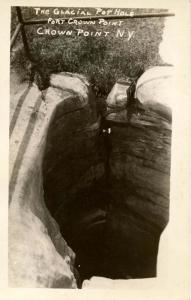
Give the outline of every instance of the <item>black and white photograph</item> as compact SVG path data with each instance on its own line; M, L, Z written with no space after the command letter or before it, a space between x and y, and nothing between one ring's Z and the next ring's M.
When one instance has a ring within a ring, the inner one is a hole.
M26 0L24 5L14 4L10 5L9 116L9 150L8 243L8 288L31 288L88 290L101 289L105 291L135 286L138 291L145 282L152 287L160 278L167 284L170 277L169 263L174 245L166 235L175 218L178 223L178 213L173 214L175 187L177 178L172 171L181 166L181 161L174 162L172 137L176 134L176 102L179 94L182 98L182 105L187 92L180 87L177 93L176 72L177 57L176 40L181 35L175 33L176 10L169 6L149 7L128 5L118 6L105 3L101 6L87 4L65 5L64 0L62 6L47 1L47 5L28 5ZM178 257L187 253L187 249L174 251ZM184 203L184 192L180 201L180 218L183 210L181 207ZM183 147L182 157L186 159L186 148ZM172 228L171 235L177 236ZM187 188L185 180L185 192Z

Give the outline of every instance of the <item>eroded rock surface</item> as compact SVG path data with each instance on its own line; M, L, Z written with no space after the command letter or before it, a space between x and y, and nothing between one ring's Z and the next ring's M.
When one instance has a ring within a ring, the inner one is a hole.
M143 107L141 113L134 112L129 120L127 116L126 91L130 82L120 82L115 85L107 99L107 117L99 116L96 111L96 100L85 77L77 74L63 73L52 75L49 88L44 95L46 106L43 102L43 111L39 111L40 116L37 127L28 146L18 176L14 180L16 188L12 192L12 200L10 205L9 254L9 278L11 286L50 287L73 288L81 285L83 280L96 276L117 279L156 277L156 264L160 235L168 222L169 200L171 125L171 106L166 95L165 103L157 96L161 88L167 89L169 76L162 78L155 75L154 67L150 75L143 74L137 84L137 96ZM30 118L31 123L37 119ZM147 102L147 88L149 97Z
M63 116L63 110L68 113L72 110L76 111L79 118L78 110L84 109L87 116L90 109L88 84L85 78L78 75L66 74L52 75L52 85L46 92L46 106L40 98L40 94L37 88L33 85L28 93L25 93L24 106L19 109L19 119L13 111L13 117L17 119L11 137L11 149L10 156L14 154L11 160L10 171L11 180L10 185L9 231L9 285L13 287L42 287L65 288L77 288L76 280L78 275L74 267L75 255L62 236L58 225L51 215L44 202L44 196L42 172L42 164L46 143L47 135L52 118L56 115L59 121ZM32 102L36 103L33 109ZM19 98L17 103L20 104ZM20 135L17 134L19 129Z
M171 129L171 118L169 118L169 106L162 103L162 112L157 108L161 106L160 98L155 98L156 91L153 91L153 97L147 106L140 96L144 109L141 114L133 113L130 122L127 118L126 103L126 90L130 82L116 84L107 99L108 114L104 121L97 118L91 98L89 106L78 111L74 111L70 114L66 114L63 109L52 122L49 132L44 160L44 186L46 202L54 217L60 225L63 235L77 255L76 266L80 272L81 280L95 276L109 277L113 279L138 278L152 277L156 276L156 262L160 235L168 221L169 199L170 161ZM169 78L164 78L156 83L157 75L154 81L153 89L160 89L160 83ZM58 117L63 113L64 118ZM144 90L147 83L143 83ZM108 128L112 130L108 134Z

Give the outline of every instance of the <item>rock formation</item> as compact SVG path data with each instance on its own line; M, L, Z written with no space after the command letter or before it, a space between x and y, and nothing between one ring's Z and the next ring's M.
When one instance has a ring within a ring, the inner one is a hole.
M23 286L76 287L76 280L79 288L84 279L99 276L114 279L147 278L156 276L156 264L160 235L168 222L169 206L170 157L171 137L171 110L168 100L160 99L160 90L168 88L168 81L171 77L170 73L164 76L167 69L153 68L145 72L137 82L136 96L145 108L141 113L134 112L129 122L127 118L126 91L130 82L117 82L106 100L107 113L104 117L96 113L96 100L91 90L91 86L83 76L77 74L63 73L51 76L50 85L46 92L45 99L47 111L42 120L35 149L26 152L36 154L28 156L24 163L24 170L17 182L18 187L13 194L10 210L10 281L15 286ZM76 256L74 263L74 252Z
M17 103L12 114L12 124L15 123L11 132L10 147L10 197L9 220L9 285L20 287L34 287L77 288L76 281L78 275L74 268L74 263L75 255L61 235L58 225L49 212L44 202L44 196L42 170L42 166L47 136L50 124L55 115L62 117L63 112L77 111L84 107L87 115L90 109L89 105L88 84L83 77L75 76L68 74L57 75L58 87L50 87L47 92L46 106L41 102L40 91L34 86L20 94L15 96L14 103ZM62 78L62 84L66 83L66 87L63 92L59 85L60 78ZM54 76L52 76L52 84L55 85ZM22 100L22 106L20 110L19 106ZM17 113L21 113L18 118Z
M127 122L127 116L125 103L126 99L126 90L130 82L117 82L106 101L108 109L104 124L94 114L94 117L85 109L63 117L56 116L50 127L44 161L44 186L46 203L53 216L60 225L63 236L77 255L76 264L82 280L95 275L113 278L136 278L156 276L156 261L160 235L168 221L169 193L170 165L171 127L169 116L169 106L167 117L158 110L161 106L160 99L150 100L149 105L140 100L145 107L144 113L132 116L131 123ZM108 128L111 128L111 134L108 133Z

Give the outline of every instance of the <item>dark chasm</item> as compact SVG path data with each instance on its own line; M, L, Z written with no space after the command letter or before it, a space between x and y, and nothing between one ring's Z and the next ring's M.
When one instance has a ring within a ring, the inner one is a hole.
M63 114L62 104L57 111L49 127L43 163L43 178L45 202L50 212L58 223L63 236L76 255L75 266L79 288L83 281L93 276L99 276L114 279L144 278L155 277L158 248L160 236L168 221L168 198L169 188L168 151L170 144L170 132L160 126L139 126L126 122L121 123L99 115L96 110L93 97L90 107Z

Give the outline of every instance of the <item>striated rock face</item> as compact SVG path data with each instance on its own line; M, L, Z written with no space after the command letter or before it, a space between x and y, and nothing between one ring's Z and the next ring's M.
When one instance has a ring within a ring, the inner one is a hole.
M109 277L113 279L140 278L156 276L156 266L159 238L168 221L169 201L171 126L171 114L169 118L169 105L164 104L157 95L156 89L164 88L163 80L168 80L167 76L159 80L158 75L153 81L153 96L149 100L149 105L146 97L147 81L142 84L137 83L137 96L144 106L141 113L134 112L129 123L126 110L126 90L130 82L120 82L115 85L107 99L108 114L104 121L96 117L94 106L94 100L90 97L89 105L68 113L68 106L60 107L50 125L44 159L43 171L45 199L49 209L61 227L62 234L76 254L76 266L80 274L81 280L95 276ZM48 92L47 96L58 92L58 83L53 85ZM106 132L108 127L112 129L110 135ZM70 101L72 107L74 99L72 97ZM152 87L149 80L149 92ZM153 67L152 76L155 72Z
M44 195L42 171L42 167L45 148L47 147L46 141L49 137L51 124L54 123L55 117L58 122L64 120L66 127L66 131L72 131L72 127L67 127L70 117L72 121L77 122L78 118L82 119L82 123L89 127L89 121L93 128L98 125L91 122L95 117L95 113L89 101L89 86L86 79L76 74L74 75L64 73L57 76L53 75L51 80L52 86L46 91L46 105L40 105L39 91L33 86L29 92L11 137L10 156L12 156L10 168L11 179L10 184L9 232L9 285L13 287L41 287L64 288L76 288L78 275L74 267L75 255L62 236L58 225L51 215L44 203ZM33 102L39 104L39 111L32 112L31 107ZM63 141L61 138L55 145L59 148ZM28 128L34 128L31 137ZM59 126L55 128L60 134ZM16 148L15 139L19 146ZM74 110L75 117L71 117ZM80 114L83 109L84 115ZM19 129L20 135L16 134ZM78 149L74 148L77 154ZM55 157L59 158L56 152ZM91 131L87 133L91 135ZM28 145L25 149L25 144ZM55 163L54 156L53 163Z
M84 81L86 79L75 78L74 86L73 90L68 89L68 81L73 79L71 76L67 82L59 78L64 76L62 74L51 77L51 86L48 90L46 96L46 102L48 103L57 98L60 99L65 97L64 101L58 107L55 115L51 123L47 137L47 141L43 165L43 177L46 203L51 212L55 216L60 210L61 206L65 212L64 206L66 202L68 203L71 194L76 192L78 184L82 185L89 181L91 182L102 175L104 171L96 151L96 139L99 129L99 120L96 113L95 100L91 91L88 83ZM88 171L88 177L86 173Z
M110 155L111 184L113 193L116 194L116 201L110 216L111 223L110 227L113 227L119 242L122 240L126 240L126 245L121 246L117 246L118 256L123 255L125 261L125 257L131 257L131 263L126 265L130 275L133 277L155 276L155 270L159 238L168 221L169 209L170 165L171 133L171 115L169 112L171 108L170 98L167 104L169 87L172 81L170 70L168 70L168 77L166 77L167 70L163 67L164 73L162 68L159 75L159 68L154 68L149 70L142 75L137 84L137 90L136 94L144 108L141 113L132 115L131 121L127 123L126 118L127 113L125 111L109 113L107 119L111 127L111 135L112 151ZM160 100L160 92L163 88L161 95L165 95L165 89L167 95ZM110 111L110 103L107 103ZM116 95L112 96L117 98L117 90Z
M130 120L127 113L126 92L130 82L117 82L106 100L107 117L97 116L96 101L86 78L78 74L62 73L51 76L50 85L46 92L44 111L40 111L38 126L24 156L22 167L16 180L16 187L12 193L12 200L10 205L9 252L9 278L11 286L50 287L73 288L81 285L84 279L88 279L94 276L93 285L98 283L96 277L106 277L112 279L147 278L156 276L156 264L160 235L168 222L169 201L170 159L171 133L171 105L165 92L168 88L167 80L171 80L170 69L168 67L168 76L164 75L167 69L153 68L145 72L137 82L136 96L142 104L141 111L132 111ZM164 98L160 99L161 88Z

